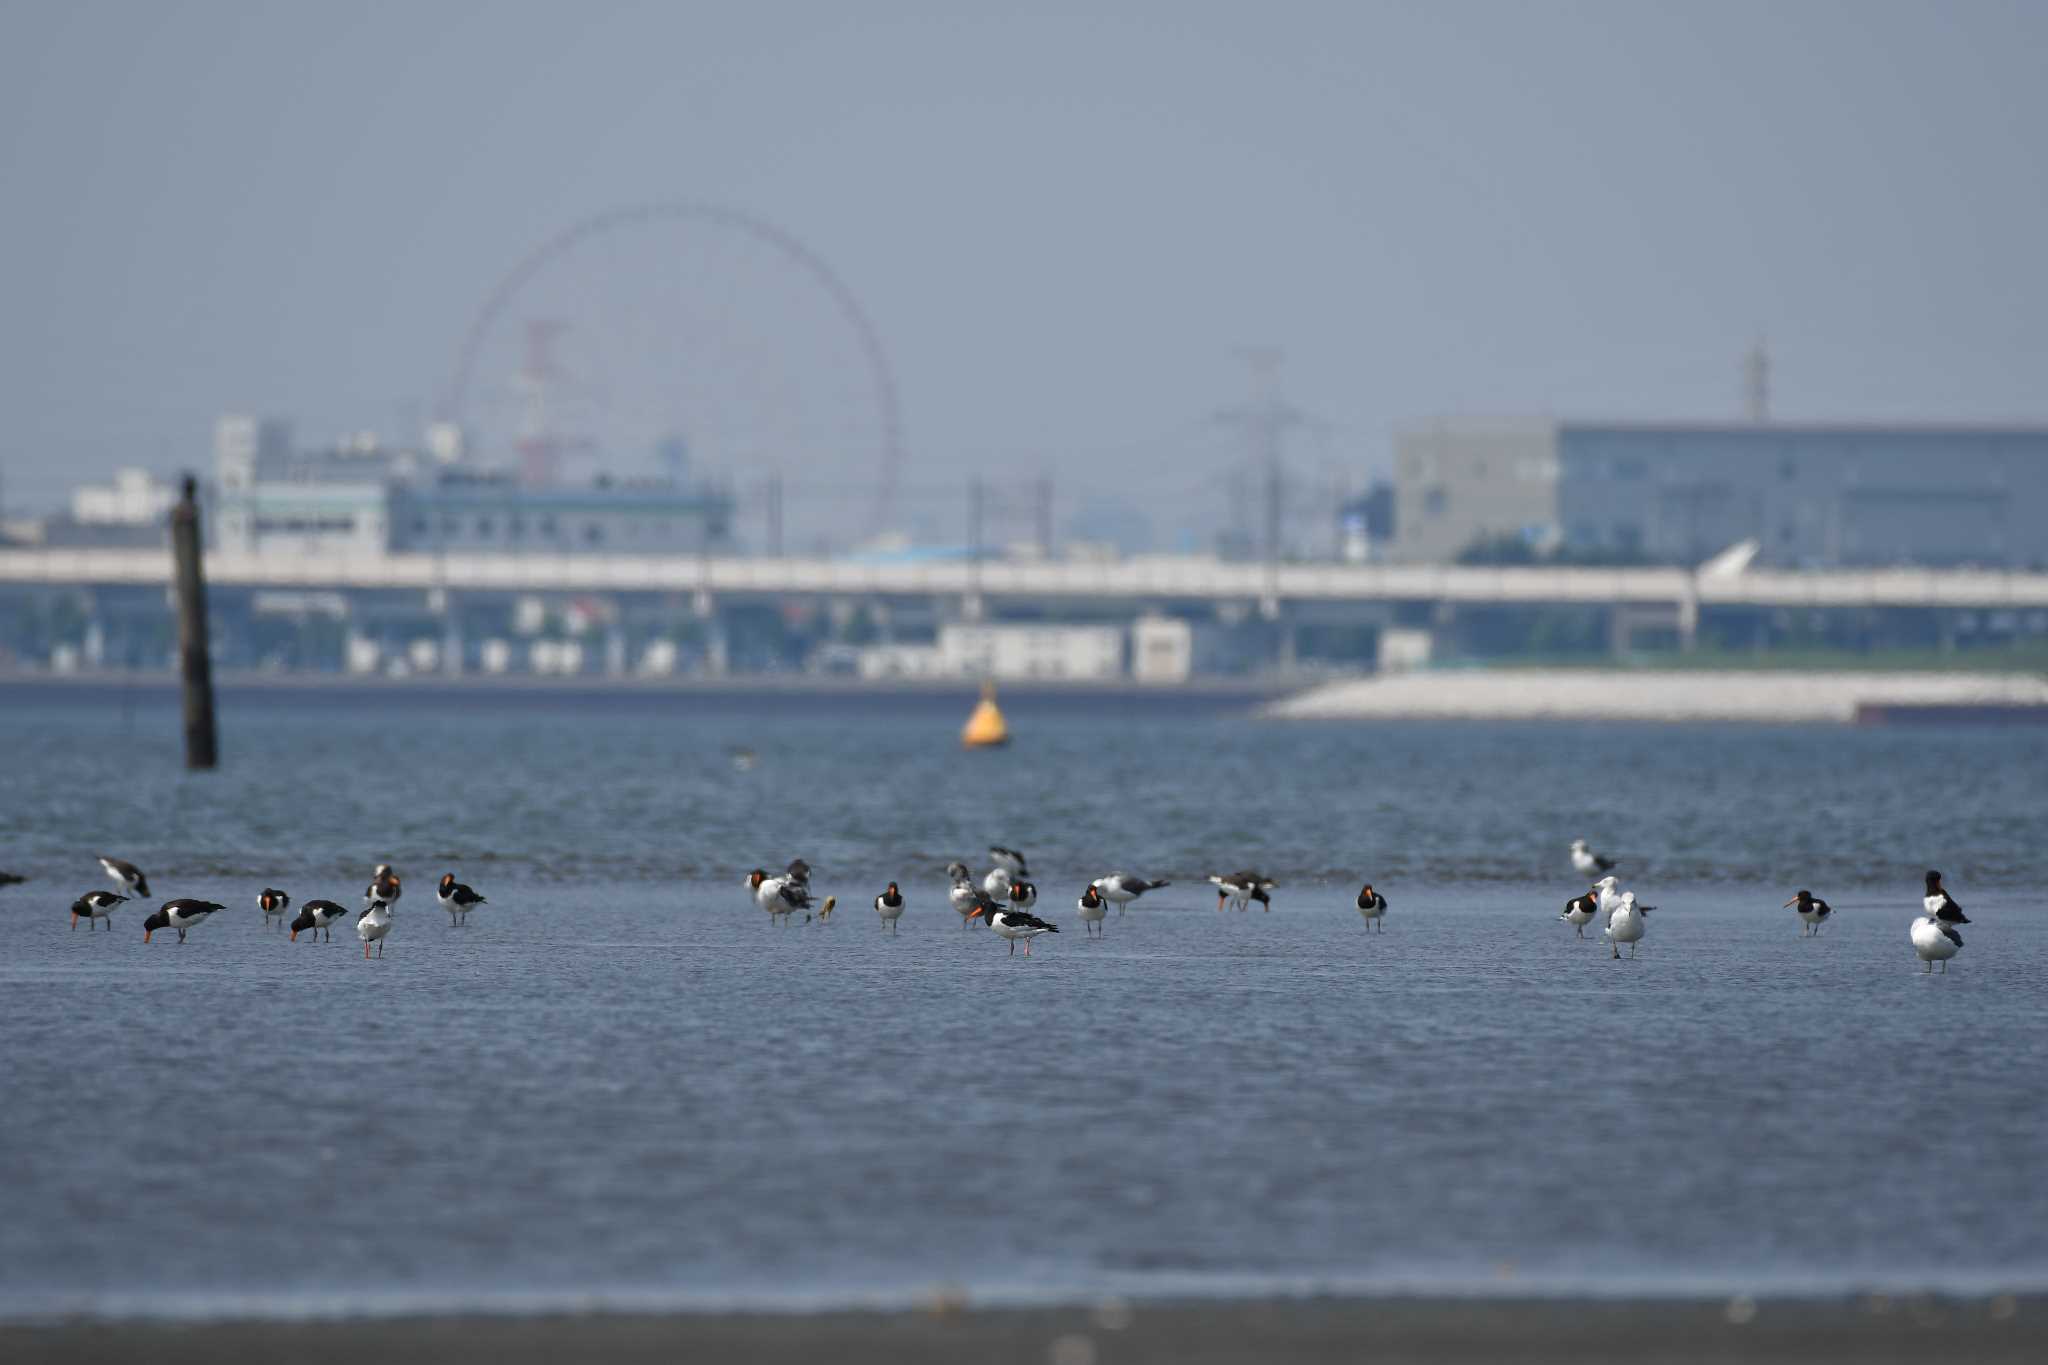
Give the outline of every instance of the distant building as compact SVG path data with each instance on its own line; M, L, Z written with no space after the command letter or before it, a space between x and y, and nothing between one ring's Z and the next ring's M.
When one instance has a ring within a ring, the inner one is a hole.
M146 525L160 528L166 525L169 512L178 499L178 491L170 482L159 479L144 468L117 469L110 485L83 485L73 490L71 520L82 525Z
M535 488L522 485L511 473L468 466L460 431L443 425L430 430L425 452L392 449L362 436L319 450L294 450L288 427L279 422L238 416L221 418L216 430L215 542L225 550L267 554L438 552L529 554L691 554L732 549L732 499L721 489L666 478L626 481L602 478L589 485Z
M1373 484L1366 493L1345 503L1338 509L1340 556L1345 562L1361 563L1383 558L1394 537L1395 500L1393 485L1381 482Z
M1760 541L1759 563L1783 567L1916 565L2027 568L2048 564L2048 426L1530 421L1526 422L1447 422L1397 435L1394 559L1445 563L1478 542L1516 537L1538 548L1676 563L1696 563L1743 539Z

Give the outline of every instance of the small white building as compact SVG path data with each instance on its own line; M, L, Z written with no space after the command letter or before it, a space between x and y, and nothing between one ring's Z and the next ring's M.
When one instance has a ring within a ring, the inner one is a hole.
M1125 628L1117 626L1068 626L1025 624L949 624L940 629L937 642L941 674L1009 680L1102 681L1120 679L1125 673Z
M71 513L73 522L85 525L163 526L178 497L178 489L142 468L129 467L117 470L110 485L81 485L73 490Z

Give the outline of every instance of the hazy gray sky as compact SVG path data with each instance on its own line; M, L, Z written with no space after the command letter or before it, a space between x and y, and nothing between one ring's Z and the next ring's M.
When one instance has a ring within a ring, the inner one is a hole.
M740 207L782 226L831 262L873 316L899 375L914 483L1043 464L1076 496L1177 456L1191 484L1228 466L1228 448L1203 419L1244 394L1243 343L1284 345L1286 393L1334 425L1308 459L1380 466L1394 425L1444 411L1716 416L1739 412L1739 355L1755 333L1770 336L1782 416L2038 417L2048 413L2048 182L2038 158L2048 119L2048 4L2002 3L1190 4L114 4L12 0L0 10L0 443L9 504L54 503L73 478L139 462L163 469L205 461L212 415L228 408L291 414L309 439L368 426L389 434L432 405L470 318L501 275L530 247L586 214L677 195Z

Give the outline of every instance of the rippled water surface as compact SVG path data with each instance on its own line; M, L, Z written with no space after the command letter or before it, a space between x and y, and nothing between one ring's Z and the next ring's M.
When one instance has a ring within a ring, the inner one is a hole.
M0 867L30 879L0 891L0 1311L286 1312L517 1303L801 1304L914 1298L943 1283L989 1298L1270 1289L1628 1291L2048 1283L2048 896L2048 735L2044 731L1268 725L1213 703L1013 700L1011 750L965 755L954 741L965 699L583 699L229 694L224 769L198 778L177 771L176 716L159 698L0 691ZM942 864L994 842L1025 848L1061 932L1024 959L944 906ZM253 897L264 884L353 903L377 860L408 879L385 958L366 963L348 925L326 946L262 930ZM1562 846L1581 833L1618 855L1655 912L1639 960L1616 962L1554 917L1578 889ZM232 912L145 947L135 906L95 937L66 925L104 850L144 864L157 894L211 897ZM802 853L842 904L833 922L772 929L738 885L745 869ZM1927 866L1941 866L1975 922L1947 978L1922 974L1904 935ZM1085 877L1117 866L1176 880L1088 941L1069 908ZM1251 863L1281 880L1272 914L1216 914L1200 873ZM438 873L452 869L491 899L461 932L430 901ZM1824 937L1804 941L1784 900L1806 884L1840 910ZM1368 936L1348 902L1366 875L1393 901L1384 934ZM911 897L900 937L880 934L868 901L892 877ZM738 743L761 757L743 774L725 756Z

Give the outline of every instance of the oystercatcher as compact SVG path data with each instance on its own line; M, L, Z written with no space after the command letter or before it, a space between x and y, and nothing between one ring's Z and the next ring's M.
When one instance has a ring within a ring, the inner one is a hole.
M1941 873L1930 869L1925 875L1926 892L1923 903L1926 913L1942 923L1951 925L1969 923L1960 906L1948 893L1943 886Z
M266 888L259 895L258 904L263 916L263 922L266 928L273 927L273 917L282 924L284 915L291 903L291 899L287 893L273 888Z
M1570 845L1570 856L1575 871L1586 876L1608 872L1616 866L1615 860L1593 852L1585 839L1577 839Z
M1578 938L1584 939L1584 926L1591 921L1599 909L1599 888L1592 888L1585 894L1568 901L1560 919L1575 926Z
M905 903L897 884L892 881L883 892L874 899L874 907L881 921L888 926L893 936L897 930L897 924L904 911Z
M1079 915L1084 924L1084 933L1100 935L1103 930L1103 922L1106 916L1108 902L1101 892L1100 883L1090 883L1084 890L1077 904Z
M1246 870L1223 876L1211 874L1207 879L1219 888L1219 911L1225 908L1226 902L1235 904L1240 911L1248 910L1249 904L1255 900L1270 910L1270 891L1278 884L1253 870Z
M1792 899L1784 903L1785 907L1797 907L1797 913L1802 923L1802 936L1817 936L1824 921L1833 912L1828 903L1814 896L1807 890L1801 888Z
M391 908L388 902L379 901L372 904L359 914L356 924L356 931L364 946L364 955L367 960L371 956L370 945L374 942L377 946L377 956L381 958L384 940L392 926Z
M331 900L315 899L305 903L291 925L290 939L295 943L298 932L305 931L317 936L324 931L326 940L331 942L331 924L347 915L346 908Z
M132 897L148 897L150 893L145 875L137 866L124 860L102 855L98 860L116 886Z
M1104 899L1117 905L1120 917L1128 904L1147 892L1163 888L1172 884L1165 880L1152 881L1118 871L1096 880L1093 884Z
M163 903L157 911L145 920L145 943L149 942L152 933L158 929L168 928L175 929L180 943L185 942L187 930L202 922L212 914L225 908L222 904L187 898L180 898Z
M71 925L73 932L80 918L86 919L90 932L94 920L106 919L109 933L112 929L110 915L115 908L128 902L130 898L116 893L102 890L86 892L71 905Z
M436 897L440 904L451 915L451 927L466 927L466 914L476 907L487 903L487 899L477 893L469 886L456 882L454 873L445 873L437 887Z
M1036 904L1037 890L1034 883L1020 880L1012 880L1007 891L1007 898L1010 905L1027 910Z
M379 864L364 894L365 909L378 905L393 907L402 894L402 881L389 864Z
M1383 919L1388 907L1388 902L1384 896L1376 892L1370 883L1366 883L1357 897L1355 903L1362 916L1375 932L1383 932Z
M1031 955L1031 941L1041 934L1059 932L1058 927L1036 917L1023 910L1014 908L984 908L977 905L972 915L986 917L993 930L1010 941L1010 955L1015 955L1016 944L1020 940L1025 942L1027 956Z

